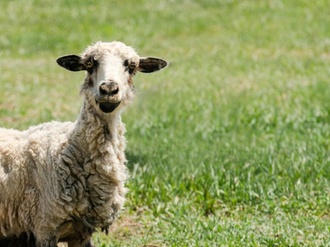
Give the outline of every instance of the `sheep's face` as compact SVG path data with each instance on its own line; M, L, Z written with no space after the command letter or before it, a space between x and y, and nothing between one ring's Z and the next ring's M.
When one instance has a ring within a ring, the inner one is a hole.
M120 106L123 106L130 102L133 96L133 84L132 77L138 72L150 73L166 67L167 62L161 59L148 57L144 58L138 56L134 50L134 49L120 42L115 42L107 43L99 42L87 48L81 56L71 55L60 57L57 61L59 65L71 71L77 71L86 70L87 74L85 81L82 87L82 92L92 105L104 113L111 113Z

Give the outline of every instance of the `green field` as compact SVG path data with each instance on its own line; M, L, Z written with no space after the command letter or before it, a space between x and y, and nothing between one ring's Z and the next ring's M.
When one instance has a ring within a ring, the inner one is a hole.
M74 0L3 0L0 4L0 67L0 125L4 127L24 129L31 125L51 120L74 121L79 113L81 102L79 88L84 77L84 73L70 73L56 65L55 58L68 53L79 53L88 45L99 40L105 41L120 40L136 48L140 55L158 56L169 61L170 65L166 70L150 75L136 75L135 84L138 92L134 104L122 115L127 128L127 153L130 176L126 207L108 236L96 232L94 242L98 247L119 246L163 247L172 246L330 246L330 11L330 2L326 0L205 0L152 1Z

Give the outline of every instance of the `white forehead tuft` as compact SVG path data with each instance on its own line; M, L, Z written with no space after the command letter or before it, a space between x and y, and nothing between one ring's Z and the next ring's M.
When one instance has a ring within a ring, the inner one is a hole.
M96 60L100 60L108 54L111 54L119 57L123 59L123 60L128 59L138 61L139 57L133 48L124 44L124 43L116 41L112 42L98 42L86 48L86 49L81 55L82 58L85 59L91 56Z

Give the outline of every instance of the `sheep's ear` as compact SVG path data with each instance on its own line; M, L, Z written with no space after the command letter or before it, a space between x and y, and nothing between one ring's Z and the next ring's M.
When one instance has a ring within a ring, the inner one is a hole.
M139 71L145 73L149 73L157 71L162 69L166 67L168 63L166 61L159 58L151 57L146 57L144 58L140 58L139 65L140 66L136 69Z
M77 71L86 70L86 66L80 56L74 55L68 55L60 57L56 60L60 66L65 68L68 70L73 71Z

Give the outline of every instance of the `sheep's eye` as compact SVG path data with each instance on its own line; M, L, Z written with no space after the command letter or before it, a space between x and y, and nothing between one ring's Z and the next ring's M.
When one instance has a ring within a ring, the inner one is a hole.
M134 70L136 67L136 63L135 62L131 62L128 66L129 68Z
M98 64L97 60L96 60L92 57L90 57L86 62L85 67L86 65L86 69L91 75L96 68L97 70Z
M131 74L133 74L135 71L136 67L136 63L134 62L129 62L129 60L125 60L124 63L125 68L126 66L126 71L127 71Z
M89 60L86 64L86 68L89 69L91 69L93 67L93 63L90 61Z

